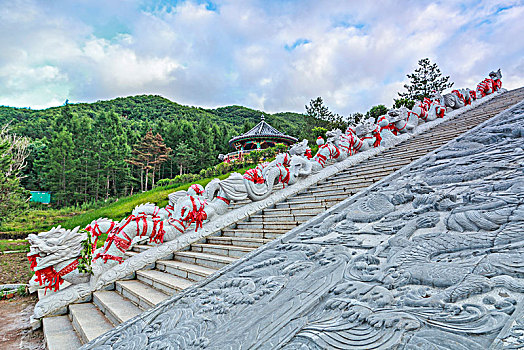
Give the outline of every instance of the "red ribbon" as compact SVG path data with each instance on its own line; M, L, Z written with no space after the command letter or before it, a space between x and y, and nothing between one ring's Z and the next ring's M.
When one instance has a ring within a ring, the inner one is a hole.
M311 151L311 150L312 149L308 148L305 153L305 156L309 159L311 159L313 157Z
M115 227L108 235L103 252L99 252L94 258L93 261L101 257L106 263L108 259L109 260L114 260L119 261L120 264L123 260L123 257L117 257L106 253L114 243L119 251L120 250L123 254L128 249L132 241L128 236L123 230L130 222L137 219L137 217L130 215L127 219L125 223L120 227ZM138 217L137 223L137 230L138 228L138 220L142 217ZM122 235L123 237L118 236Z
M261 184L265 182L264 178L259 175L257 168L253 168L255 169L251 169L247 170L243 177L244 178L256 184Z
M54 266L49 266L43 269L35 271L36 280L40 285L45 286L44 296L48 290L54 289L55 292L59 290L60 285L64 281L62 277L75 270L78 266L79 262L78 258L72 262L58 272L54 268ZM31 256L36 258L37 255Z
M95 239L92 243L91 247L92 251L96 250L97 242L99 238L102 234L102 232L98 223L99 222L95 222L95 224L93 228L90 224L86 227L86 231L90 232L91 236L95 238ZM110 232L113 230L116 223L113 220L110 227L106 232Z
M38 266L37 265L37 257L39 257L39 254L33 254L35 255L31 255L27 256L27 257L30 262L30 269L34 271L34 267Z
M198 229L203 227L203 221L207 219L207 214L204 210L204 209L206 205L206 201L202 202L199 199L199 206L197 209L197 205L195 200L194 197L190 196L191 201L193 206L193 210L189 213L187 217L190 221L188 226L190 226L194 221L196 225L195 229L195 233Z
M279 169L280 173L278 182L285 184L284 185L289 183L290 177L290 172L288 168L284 166L279 164L277 167ZM282 173L285 172L285 176L283 178Z
M153 218L153 227L152 232L150 236L150 242L161 243L163 243L163 239L164 237L165 231L163 228L164 222L157 216Z
M228 199L217 195L216 198L221 200L223 201L228 205L230 204L230 200L228 200Z
M384 127L381 127L379 133L383 131L381 130L389 130L395 135L397 135L398 131L404 129L399 129L392 123L391 123Z

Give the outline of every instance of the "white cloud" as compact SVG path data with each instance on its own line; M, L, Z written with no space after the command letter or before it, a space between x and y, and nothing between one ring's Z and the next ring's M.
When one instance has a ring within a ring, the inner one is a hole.
M492 69L502 68L504 85L512 89L524 85L524 41L518 40L524 31L524 7L521 1L463 1L423 2L397 1L378 4L374 2L308 1L303 2L219 1L215 10L191 1L180 2L176 7L141 6L133 1L119 2L119 7L101 0L73 5L63 0L46 7L39 1L7 2L0 12L0 104L37 107L63 103L66 98L75 103L143 93L161 94L179 103L210 107L239 104L272 112L291 110L301 112L312 97L322 96L331 110L344 115L358 111L364 112L376 103L390 105L419 59L429 57L460 87L473 87Z

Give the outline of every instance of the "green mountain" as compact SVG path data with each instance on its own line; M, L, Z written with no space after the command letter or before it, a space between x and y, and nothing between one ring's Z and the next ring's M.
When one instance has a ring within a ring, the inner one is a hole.
M217 154L231 152L227 140L248 130L260 121L260 116L264 114L267 122L282 132L298 138L314 138L310 131L315 127L329 128L329 122L302 114L289 112L270 114L240 106L230 106L213 109L185 106L156 95L139 95L92 103L79 103L39 110L22 108L0 107L0 125L8 124L11 132L31 138L32 153L24 170L26 176L22 182L27 189L53 191L55 199L62 205L121 196L149 188L151 183L164 178L172 178L181 172L198 172L218 163ZM166 160L158 164L140 167L127 162L138 154L137 145L143 141L149 131L160 136L166 147L171 149Z
M99 101L92 103L79 103L39 110L0 106L0 124L4 125L9 123L13 131L34 138L40 138L49 126L49 119L59 114L68 107L72 113L91 117L97 113L112 111L131 122L156 123L163 121L169 122L179 118L192 122L197 122L203 118L207 118L212 123L224 124L239 131L244 124L257 124L262 114L266 115L266 120L275 127L285 133L298 137L306 122L303 114L289 112L270 114L240 106L230 106L213 109L206 109L198 107L184 106L157 95L136 95L138 96L122 97L105 101Z

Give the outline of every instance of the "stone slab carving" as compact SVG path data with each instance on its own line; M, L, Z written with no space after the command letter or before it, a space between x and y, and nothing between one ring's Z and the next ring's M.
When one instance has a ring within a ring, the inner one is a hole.
M82 349L251 349L425 349L515 349L524 347L524 117L524 101L449 143L265 246L255 251L203 281L85 345Z

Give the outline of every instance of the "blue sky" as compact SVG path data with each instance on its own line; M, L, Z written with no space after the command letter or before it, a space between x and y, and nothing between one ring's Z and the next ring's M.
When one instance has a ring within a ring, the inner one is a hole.
M443 73L450 76L456 87L474 88L491 70L502 69L504 87L511 88L524 87L524 1L326 1L258 1L250 0L228 1L118 1L84 0L66 1L0 0L0 105L39 108L61 105L67 99L71 102L88 102L138 94L159 94L182 104L210 107L242 105L270 112L291 111L303 112L310 99L322 96L330 109L342 115L364 111L379 103L390 105L421 58L428 57L439 65Z

